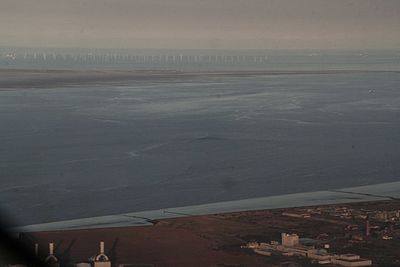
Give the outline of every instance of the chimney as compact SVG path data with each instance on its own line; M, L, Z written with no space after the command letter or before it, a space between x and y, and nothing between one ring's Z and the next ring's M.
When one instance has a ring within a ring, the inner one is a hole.
M104 254L104 241L100 241L100 254Z
M37 243L35 243L34 248L34 252L36 257L40 256L39 255L39 244Z
M54 255L54 243L49 243L49 255Z

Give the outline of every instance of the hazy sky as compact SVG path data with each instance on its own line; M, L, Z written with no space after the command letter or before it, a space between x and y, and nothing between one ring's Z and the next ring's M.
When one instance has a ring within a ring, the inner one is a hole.
M91 47L152 48L400 48L400 0L0 0L0 46Z

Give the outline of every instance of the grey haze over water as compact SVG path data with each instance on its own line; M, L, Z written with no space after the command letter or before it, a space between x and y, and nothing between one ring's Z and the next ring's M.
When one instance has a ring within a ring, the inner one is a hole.
M395 181L400 178L400 75L398 71L385 72L351 72L323 74L319 73L276 75L200 75L141 80L126 80L83 84L48 86L40 88L1 88L0 93L0 199L2 208L8 211L18 224L24 224L173 207L213 202L338 188Z
M400 43L398 31L400 23L400 2L396 0L337 0L333 1L309 0L193 0L112 0L37 0L1 0L0 19L0 46L74 47L162 48L225 48L229 49L268 48L287 48L291 49L308 48L342 49L361 48L398 48Z

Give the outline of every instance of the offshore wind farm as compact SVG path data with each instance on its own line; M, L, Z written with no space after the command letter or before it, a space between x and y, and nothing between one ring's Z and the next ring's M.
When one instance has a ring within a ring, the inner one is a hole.
M0 267L22 266L131 267L244 266L265 267L352 266L399 267L400 205L400 9L399 0L234 0L84 0L0 0Z

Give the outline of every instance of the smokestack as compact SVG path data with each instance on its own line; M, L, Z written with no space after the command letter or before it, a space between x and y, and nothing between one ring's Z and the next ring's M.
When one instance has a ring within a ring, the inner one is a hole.
M104 241L100 241L100 254L104 254Z
M39 255L39 244L37 243L35 243L34 248L34 252L36 257L40 256Z
M49 243L49 255L54 255L54 243Z
M370 235L370 224L369 217L367 217L366 226L366 236L369 237Z

